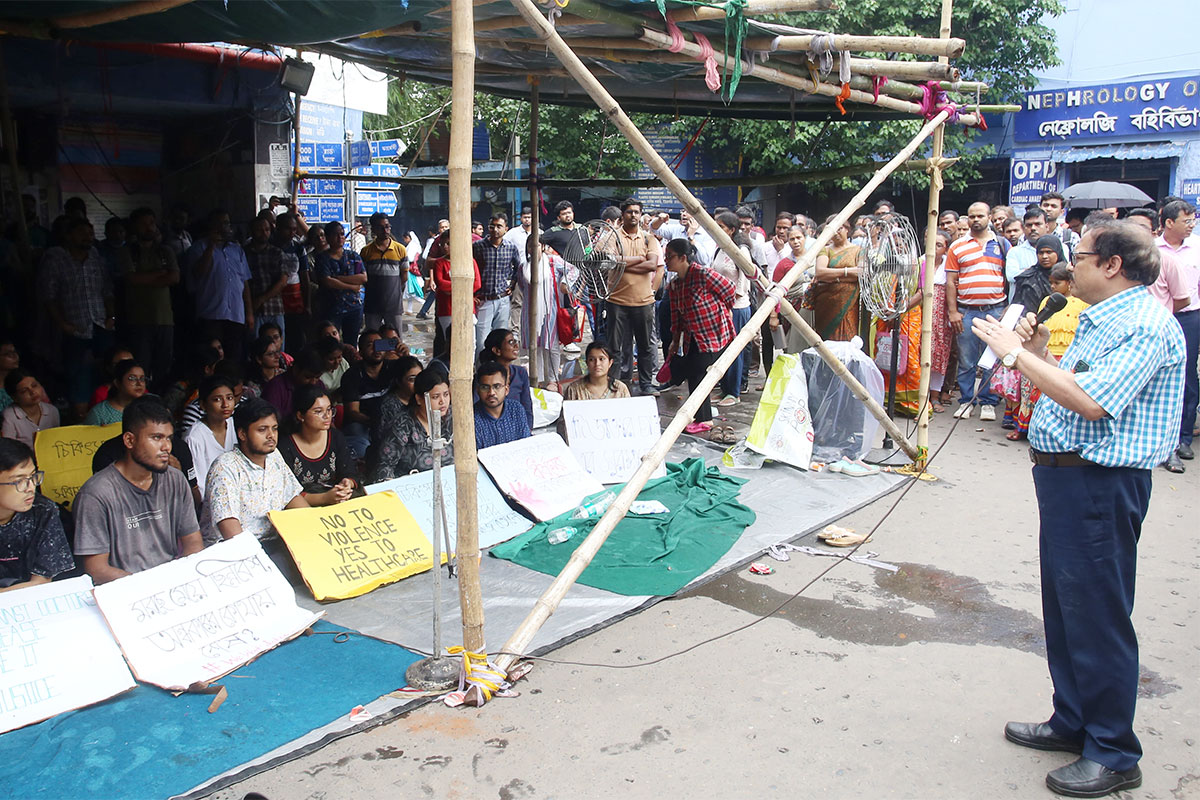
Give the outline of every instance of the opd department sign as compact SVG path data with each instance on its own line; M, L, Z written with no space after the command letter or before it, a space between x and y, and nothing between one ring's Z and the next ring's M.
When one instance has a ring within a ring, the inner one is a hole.
M1094 139L1135 136L1148 139L1178 132L1200 132L1200 77L1188 77L1059 89L1026 93L1025 109L1016 115L1014 138L1018 141L1078 142Z

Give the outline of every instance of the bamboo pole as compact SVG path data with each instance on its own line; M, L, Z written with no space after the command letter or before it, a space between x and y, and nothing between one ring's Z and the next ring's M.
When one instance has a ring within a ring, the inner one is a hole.
M928 463L929 447L929 427L932 410L928 401L931 380L933 313L934 301L933 280L936 264L930 262L935 258L936 242L940 211L940 193L943 185L942 170L943 165L944 129L940 127L933 135L931 164L929 170L931 178L927 209L927 229L925 239L926 265L922 288L922 314L920 340L920 361L921 371L918 384L917 458L913 461L919 469L924 469ZM942 0L939 36L943 40L950 40L952 19L952 0Z
M916 138L870 180L851 200L819 236L816 243L770 292L768 297L709 370L697 388L675 415L658 441L644 457L639 468L626 484L592 531L571 556L566 566L538 600L533 609L509 639L495 662L500 669L506 669L525 652L537 631L554 612L570 587L578 578L641 491L702 402L709 403L709 392L750 341L770 313L772 303L782 298L787 289L814 261L819 250L831 239L834 232L849 220L875 190L948 116L944 110L923 127ZM530 0L514 0L516 4Z
M810 11L827 11L834 7L832 0L749 0L743 10L744 16L753 16ZM694 6L687 8L673 8L669 12L673 21L677 22L719 20L723 20L726 15L724 7Z
M541 250L540 245L540 209L538 201L538 161L540 109L539 80L537 76L531 76L529 162L529 185L531 216L530 242L526 243L525 257L530 259L530 280L526 295L527 316L526 321L526 336L530 346L530 385L537 386L541 366L537 357L538 323L538 301L540 289ZM550 376L548 380L557 380L559 376Z
M873 191L913 154L923 141L947 119L948 111L942 111L924 125L916 137L871 178L823 231L812 248L767 293L767 297L709 370L697 388L687 399L593 530L570 557L567 565L538 600L533 609L507 642L495 664L505 670L527 648L537 631L549 617L610 534L702 403L709 403L709 392L749 343L769 315L774 304L782 301L787 290L815 260L820 250L863 204ZM555 54L624 134L638 133L629 139L652 167L679 196L686 196L700 213L698 217L709 233L716 231L718 244L727 252L736 253L738 266L745 270L749 267L738 249L677 180L673 186L666 176L673 174L613 99L539 13L532 0L512 0L513 4L534 30L546 40ZM828 352L814 332L796 315L802 330L811 335L822 358L849 375L842 364Z
M891 61L850 57L850 67L852 73L871 76L884 76L912 80L947 80L953 82L961 76L959 70L951 67L947 64L910 61ZM840 62L840 56L834 59L835 70Z
M448 171L450 180L449 190L452 304L451 348L451 403L454 410L452 427L455 444L455 470L457 486L457 549L463 642L467 652L481 653L484 649L484 620L479 578L477 499L478 466L472 408L472 387L475 335L472 312L474 275L471 247L470 195L475 51L471 0L452 0L452 75L451 136Z
M891 52L959 58L965 50L965 41L961 39L950 39L901 36L870 36L833 34L832 49L836 51L877 52L887 53ZM776 37L748 37L744 45L751 50L806 52L810 49L815 35L784 35Z

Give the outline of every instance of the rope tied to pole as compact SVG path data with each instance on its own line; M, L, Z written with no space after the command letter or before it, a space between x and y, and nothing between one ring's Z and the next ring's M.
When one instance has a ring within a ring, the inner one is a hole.
M881 87L890 81L886 75L877 75L872 77L872 85L874 98L873 102L878 104L879 95Z
M729 102L733 99L743 74L742 46L749 32L749 23L744 14L748 0L727 0L723 3L705 2L701 0L678 0L681 4L721 9L725 16L725 42L724 51L726 55L724 101ZM666 0L655 0L658 10L667 23L669 32L676 25L666 8ZM707 52L711 51L711 46L702 34L694 33L697 43ZM714 89L706 61L706 83L714 93L720 86L720 82ZM676 35L672 32L673 45ZM729 65L732 60L732 71Z
M705 81L710 91L717 93L721 87L721 79L717 67L714 51L710 41L703 33L693 32L696 43L700 46L701 52L697 59L705 65ZM676 53L682 52L686 43L685 35L672 18L669 15L665 17L667 29L672 41L668 48L669 52Z
M459 676L458 693L465 693L463 701L473 705L481 706L495 695L504 691L510 686L506 673L490 662L485 653L470 652L461 646L454 646L447 649L449 656L462 655L462 665ZM479 695L472 699L471 694Z

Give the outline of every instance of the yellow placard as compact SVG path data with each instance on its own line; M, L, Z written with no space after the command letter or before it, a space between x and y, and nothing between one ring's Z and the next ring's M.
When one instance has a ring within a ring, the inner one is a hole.
M386 491L326 507L269 512L269 517L288 548L305 582L317 601L344 599L361 595L381 586L430 569L433 563L431 543L395 493Z
M39 469L45 472L41 493L56 503L65 503L69 508L82 485L92 476L92 459L97 449L106 441L120 434L122 425L119 421L105 426L79 425L52 428L39 431L35 439L35 453Z

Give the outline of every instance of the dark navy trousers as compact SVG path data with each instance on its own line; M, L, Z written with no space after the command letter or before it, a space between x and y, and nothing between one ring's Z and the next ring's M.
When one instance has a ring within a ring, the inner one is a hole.
M1083 466L1064 467L1034 466L1033 474L1040 515L1040 556L1044 623L1049 669L1054 688L1052 726L1058 734L1083 742L1083 756L1119 772L1137 764L1143 750L1132 728L1140 670L1137 641L1131 618L1134 599L1137 545L1151 492L1151 471L1142 469Z

